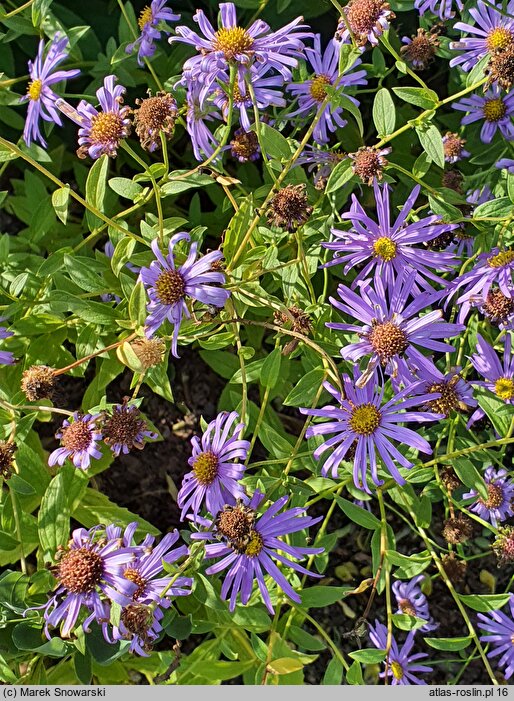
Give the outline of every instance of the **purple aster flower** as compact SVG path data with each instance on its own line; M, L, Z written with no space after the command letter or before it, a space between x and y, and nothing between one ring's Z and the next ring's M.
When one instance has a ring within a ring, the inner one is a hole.
M460 368L455 368L448 373L443 374L435 365L429 373L425 368L420 368L418 371L419 378L424 381L421 390L423 394L430 395L436 393L440 396L434 399L430 399L426 404L425 409L447 417L454 411L467 411L471 407L477 407L477 401L473 396L473 390L470 384L459 375Z
M421 15L428 11L435 15L438 15L443 21L454 17L455 13L453 7L454 3L460 12L464 6L462 0L415 0L414 5Z
M389 3L384 0L351 0L343 9L345 17L340 19L338 23L335 38L345 44L353 41L348 28L349 26L359 46L364 47L369 40L371 46L376 46L381 35L389 29L389 21L395 18L395 14L391 11Z
M195 157L198 161L202 161L213 154L218 145L218 141L206 125L206 121L211 122L215 119L222 120L221 114L210 103L204 102L202 106L200 101L201 87L198 83L193 82L189 87L186 100L187 105L186 122L187 131L190 137Z
M514 250L510 249L502 250L495 248L490 251L479 255L476 260L473 269L456 278L448 287L448 300L460 289L463 293L457 299L456 303L460 305L458 321L463 323L469 312L471 304L486 299L488 294L496 283L505 297L514 299L514 285L513 281L514 263Z
M246 426L242 423L235 423L239 418L236 412L221 412L207 427L200 440L195 435L191 440L194 452L188 462L193 470L185 475L177 499L178 506L182 509L181 521L191 509L195 517L204 503L207 510L214 516L226 505L235 505L237 500L245 498L245 491L237 482L243 477L245 469L244 463L250 445L248 441L240 439L238 435ZM238 459L240 463L233 462Z
M504 158L502 158L496 162L495 166L500 169L505 169L509 172L507 173L514 175L514 159Z
M327 96L327 87L331 87L337 90L354 86L367 84L366 71L361 70L339 77L339 65L340 45L338 41L334 39L330 40L324 52L321 51L320 36L319 34L314 37L314 49L306 48L305 53L315 73L312 79L298 83L291 83L287 88L298 100L299 108L288 116L293 117L299 115L307 117L316 111ZM342 117L343 108L337 105L337 97L333 98L335 103L329 102L324 109L321 117L315 127L313 134L313 138L317 143L324 144L328 142L330 138L328 132L335 132L338 127L344 127L348 122ZM358 107L359 103L355 98L345 94L345 97ZM361 60L357 59L351 68L354 68L360 64Z
M45 634L50 639L49 627L56 627L61 623L61 637L69 637L76 624L82 607L88 608L91 613L82 625L85 631L92 620L96 620L103 628L106 636L109 617L109 600L123 606L130 604L132 596L137 587L134 583L123 577L123 568L137 557L140 549L132 547L123 547L119 538L113 536L113 525L104 530L100 525L88 530L81 528L74 530L67 549L59 554L59 560L53 572L59 583L57 589L46 604L40 608L44 608Z
M329 176L337 164L343 160L347 155L339 151L322 150L316 146L306 145L294 165L299 166L306 165L309 172L316 171L314 177L314 184L316 188L322 190L325 186Z
M469 71L488 53L493 54L497 51L502 51L514 44L514 21L512 17L514 10L514 2L510 2L505 12L501 12L494 7L495 1L485 3L481 0L477 0L476 6L469 7L469 13L478 26L462 22L455 23L454 29L469 33L474 36L465 37L456 42L450 42L450 48L463 52L450 61L450 66L461 65L464 71Z
M488 657L493 657L501 655L497 665L501 668L504 668L504 676L507 681L514 673L514 647L513 643L514 635L514 595L512 595L509 601L510 612L509 616L498 610L486 614L478 613L479 627L487 634L480 637L480 641L492 644L493 649L488 653Z
M64 71L56 71L57 66L68 58L67 47L69 40L65 37L60 38L57 33L49 46L46 58L44 58L44 52L45 44L44 39L40 41L36 60L28 62L30 81L27 89L27 93L19 102L29 101L27 116L23 136L25 142L28 146L34 141L39 141L45 148L47 144L41 132L39 123L41 119L48 122L53 122L58 125L62 125L59 113L55 108L54 104L58 97L50 86L76 76L80 74L80 70L76 69Z
M115 158L120 142L129 135L131 126L129 115L131 108L123 105L123 96L126 90L122 85L115 86L116 76L110 75L104 79L104 86L95 92L102 110L100 111L82 99L76 109L60 98L56 102L56 106L80 127L78 140L79 146L77 154L80 158L84 158L88 155L95 160L104 154Z
M429 612L428 603L426 597L422 592L420 585L424 578L423 573L407 582L397 581L393 583L392 588L398 607L397 613L410 615L427 621L419 630L423 632L429 632L434 630L440 625L434 622Z
M322 418L328 421L307 427L306 438L335 434L322 443L312 454L317 461L323 453L330 449L330 454L322 466L321 473L325 477L330 471L333 479L337 478L339 465L347 454L353 455L353 478L356 487L370 493L367 483L367 467L369 462L373 483L378 486L384 483L378 476L377 454L394 480L401 485L406 483L394 462L409 470L414 465L402 455L391 441L399 442L430 455L432 450L428 442L414 431L396 424L403 422L417 422L430 421L443 417L428 412L410 411L411 407L418 406L432 397L428 394L406 398L421 385L418 383L396 393L392 399L384 403L384 389L376 390L371 383L361 388L355 385L348 375L343 375L344 398L329 382L322 383L326 390L336 399L338 406L329 405L319 409L299 409L303 414Z
M221 26L218 30L214 29L202 10L198 10L192 19L197 23L202 34L193 31L187 26L177 26L176 35L169 38L170 43L178 41L193 46L198 54L186 61L183 67L185 80L198 80L207 87L213 84L221 73L227 71L231 64L237 63L240 83L245 70L253 63L264 64L275 69L288 81L291 77L291 69L298 65L297 59L303 57L303 39L312 37L312 33L301 31L308 28L301 23L303 18L299 17L275 32L271 32L268 24L261 20L257 20L247 29L238 26L235 4L229 2L219 4Z
M373 377L377 367L382 366L386 374L394 378L399 378L406 386L415 379L417 371L423 368L429 373L436 373L433 361L422 354L416 346L442 353L454 351L453 347L439 340L456 336L465 328L462 324L451 324L443 321L442 311L437 309L420 316L420 312L430 306L441 295L426 292L419 294L407 305L408 298L412 294L417 273L412 271L402 274L387 295L381 279L375 278L376 291L367 283L359 283L360 296L350 289L340 284L337 291L342 302L330 297L331 304L340 311L362 322L364 326L333 322L325 324L330 328L355 333L361 338L358 342L346 345L340 351L343 359L355 361L367 356L372 356L356 385L363 386Z
M102 433L104 441L110 448L117 458L121 453L128 454L132 448L143 449L145 439L155 440L158 438L158 434L152 431L147 430L147 423L136 406L127 404L127 397L123 403L113 406L111 414L104 414L102 425Z
M160 22L174 22L179 21L181 16L173 13L170 8L165 7L167 0L152 0L151 4L142 10L138 19L138 23L141 33L137 40L126 47L126 53L132 53L136 46L138 49L138 55L137 59L140 66L144 65L144 58L151 58L155 52L154 41L161 39L161 31L157 28ZM162 30L165 34L169 34L169 32Z
M391 685L426 685L426 682L416 676L417 674L427 672L432 672L434 668L418 664L418 661L429 656L425 653L410 654L414 644L415 636L415 631L410 631L401 649L399 647L394 637L393 637L388 657L387 676L391 678ZM385 650L387 645L388 632L386 626L375 619L375 627L370 627L370 640L377 648ZM383 679L386 675L385 671L378 675Z
M154 641L159 637L162 627L163 610L171 605L171 597L190 595L193 579L186 577L162 576L165 571L163 562L169 565L188 555L188 548L184 545L173 548L180 534L176 531L166 534L158 546L153 547L155 538L147 536L141 546L143 554L125 566L123 572L123 577L136 585L137 589L132 595L132 602L122 610L119 625L113 627L113 640L131 640L130 651L146 657ZM137 524L130 524L123 535L123 546L129 547Z
M486 469L484 476L484 480L487 486L488 496L487 501L480 497L477 491L473 490L463 495L463 499L472 498L476 499L475 503L469 507L470 511L474 512L484 520L489 522L495 527L508 518L514 516L513 504L514 502L514 480L509 479L508 472L504 469L496 469L491 466Z
M271 76L266 74L269 70L267 65L251 66L245 74L245 79L242 84L235 82L233 90L233 109L239 116L242 128L247 132L251 130L251 126L254 119L254 107L248 84L250 82L255 95L256 105L259 110L263 110L271 106L285 107L286 103L281 88L283 84L283 79L280 75ZM214 102L220 109L225 120L227 119L229 104L229 79L226 75L220 82L221 86L215 93Z
M386 183L382 187L375 181L373 185L377 211L377 223L369 216L353 194L350 211L341 215L342 219L350 219L353 228L349 231L332 229L335 241L321 244L326 248L335 251L334 259L322 267L345 263L344 274L358 265L361 269L352 284L352 288L361 280L369 279L373 272L376 285L378 279L382 280L384 288L392 291L398 278L406 271L415 271L413 292L418 293L421 286L424 290L433 291L425 277L439 284L445 284L444 280L428 269L450 271L458 262L453 254L416 247L415 244L428 242L448 232L456 229L459 225L442 223L438 215L432 215L406 225L406 221L420 192L420 186L415 187L392 225L389 198L390 188Z
M492 200L494 199L494 195L488 185L486 185L482 188L478 188L474 190L468 190L466 193L466 200L467 202L476 206Z
M152 250L156 258L149 267L141 269L140 276L147 290L150 300L147 308L149 313L146 323L146 333L149 338L168 319L173 326L172 353L174 357L179 357L177 353L178 335L183 316L191 317L185 300L186 296L205 304L222 308L230 295L229 291L219 287L214 287L216 283L222 284L226 281L224 273L211 269L212 264L224 256L221 251L212 251L196 261L198 244L192 241L187 259L180 267L176 268L173 249L180 240L190 241L190 235L184 231L171 237L166 258L160 251L158 242L155 238L151 245Z
M64 419L61 429L55 434L56 438L60 439L61 447L53 451L49 456L48 463L51 467L58 463L61 467L67 459L71 459L75 467L85 470L89 468L91 458L99 459L103 456L98 447L98 443L102 438L102 433L97 424L101 414L92 415L88 414L82 415L76 412L69 419Z
M14 356L11 352L7 351L0 351L0 365L12 365L15 361ZM0 339L4 339L14 336L13 332L9 331L4 327L0 327Z
M485 120L480 133L480 137L483 143L490 144L498 128L504 138L508 140L514 140L514 125L512 118L514 111L514 92L507 95L502 95L496 85L482 96L474 94L463 98L460 102L452 103L452 108L469 113L461 119L461 124L468 125L481 119Z
M265 605L270 612L274 613L269 590L263 578L267 573L287 596L297 603L301 603L301 597L294 589L273 560L277 560L281 564L303 574L315 577L322 576L308 570L293 560L280 553L285 553L294 559L302 559L306 555L321 554L325 548L318 548L294 546L280 538L301 531L319 522L324 517L312 518L304 515L306 509L298 507L288 509L282 513L278 513L285 505L289 499L287 495L280 498L260 515L255 512L264 499L264 494L256 491L247 506L240 502L235 506L227 505L216 517L209 532L192 534L193 539L223 541L205 545L205 559L221 557L222 559L207 569L206 574L216 574L229 568L224 580L221 591L221 597L225 599L229 598L229 610L234 612L238 593L244 606L250 599L255 579Z
M512 339L509 333L505 337L503 357L501 361L492 347L485 341L481 335L477 333L477 353L470 356L470 361L478 373L486 379L482 381L473 381L474 385L481 386L486 388L508 404L514 404L514 355L512 351ZM471 417L468 423L468 427L486 414L482 409L478 408Z

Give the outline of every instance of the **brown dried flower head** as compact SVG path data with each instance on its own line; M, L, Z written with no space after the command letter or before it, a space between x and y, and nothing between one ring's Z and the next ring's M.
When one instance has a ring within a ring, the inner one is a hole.
M512 564L514 561L514 526L500 526L494 542L492 548L496 555L498 567L501 567L507 564Z
M0 440L0 477L7 480L11 477L14 471L14 455L17 445L13 442Z
M33 365L22 373L21 388L25 395L29 401L34 401L51 398L53 393L55 382L55 369L45 365Z
M451 169L443 173L442 180L442 186L453 190L462 195L462 189L463 175L459 171L455 169Z
M352 168L353 173L359 176L362 182L371 187L375 179L381 181L383 174L383 169L387 166L388 162L384 155L390 152L390 148L379 150L372 147L362 146L356 152L348 154L353 163Z
M267 212L268 223L272 225L286 230L290 232L294 231L308 220L312 212L313 208L309 205L304 183L296 185L288 185L277 192L271 200Z
M132 349L138 358L142 365L144 370L147 370L158 365L162 362L166 346L164 341L158 338L151 338L141 337L130 344Z
M461 515L456 517L447 519L444 523L444 527L442 531L442 535L448 543L455 544L466 542L473 535L473 526L470 519Z
M172 95L166 92L160 91L155 96L151 96L143 100L137 99L138 108L133 111L135 131L139 138L142 147L148 151L152 152L161 148L160 133L162 131L168 140L173 136L178 111L176 102Z
M435 53L440 43L437 35L437 31L428 32L422 28L418 28L416 36L412 36L410 43L403 46L400 51L403 58L412 65L414 69L421 70L425 70L435 57Z
M445 466L440 469L440 475L441 481L448 491L452 492L456 489L461 486L461 482L455 473L452 467L448 465Z
M441 557L441 563L446 574L450 580L455 585L457 585L463 581L466 575L467 569L467 561L458 559L454 552L450 552L449 554L446 554Z
M484 87L485 91L491 84L496 84L505 91L509 91L514 83L514 44L510 44L506 49L495 51L492 55L485 70L488 77L487 81Z

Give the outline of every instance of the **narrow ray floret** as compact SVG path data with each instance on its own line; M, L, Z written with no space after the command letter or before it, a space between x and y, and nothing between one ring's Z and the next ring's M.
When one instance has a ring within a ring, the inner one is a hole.
M484 479L487 489L488 495L487 499L482 498L477 491L472 489L470 492L463 494L463 499L474 498L475 502L468 508L483 519L489 522L495 527L500 523L513 516L514 512L513 508L514 502L514 480L510 479L508 473L505 469L501 468L497 470L492 465L485 470Z
M421 653L411 654L414 645L416 632L412 629L409 633L401 649L393 636L391 642L391 646L388 655L388 663L385 670L378 675L383 679L387 675L392 685L426 685L425 681L417 676L421 673L433 672L433 668L419 664L420 660L428 657L427 653ZM386 626L376 619L374 627L370 626L370 640L378 649L386 650L388 641L388 631Z
M151 247L156 259L149 266L141 269L140 276L150 299L147 309L149 314L146 321L146 335L151 337L167 319L173 326L173 331L171 351L174 357L178 357L177 349L179 329L184 316L188 318L190 314L186 301L186 297L208 305L222 308L230 295L229 291L215 285L225 283L225 276L222 272L212 269L212 264L221 259L224 255L219 251L213 251L197 260L198 242L191 242L189 253L184 263L177 268L175 262L174 247L181 241L190 242L190 235L182 231L170 238L167 257L161 253L157 239L152 242Z
M221 591L221 598L229 600L229 610L234 612L238 595L243 605L248 604L256 581L263 601L270 612L274 613L269 587L264 578L267 574L288 597L297 603L301 603L301 596L293 587L274 561L275 559L284 566L302 574L314 577L322 577L306 569L294 560L301 560L307 555L321 554L325 548L307 547L292 545L281 538L311 527L324 517L312 518L305 515L305 509L300 507L289 508L279 514L289 499L287 495L280 498L260 515L256 511L265 499L264 493L256 491L247 505L240 501L234 506L227 505L217 516L213 522L202 520L202 524L210 528L209 532L195 533L192 538L198 540L222 542L207 543L205 547L205 559L222 557L219 561L205 570L207 575L214 574L227 570Z
M75 412L69 419L65 419L60 430L54 435L60 440L61 446L52 452L47 460L50 467L56 464L63 465L67 459L71 460L76 467L85 470L90 467L91 458L100 459L102 455L98 444L102 439L102 433L98 423L100 418L100 414L92 415Z
M196 516L203 505L214 518L225 505L235 505L237 500L245 498L245 491L238 481L244 476L245 462L250 444L247 440L243 440L239 436L246 426L238 421L239 417L236 412L221 412L215 419L209 423L201 438L194 436L191 440L193 450L188 462L192 470L185 475L177 499L177 504L182 510L181 517L182 521L189 512Z
M6 351L2 350L0 353L0 365L12 365L15 361L13 353ZM13 332L9 331L4 327L0 327L0 339L4 339L12 337L14 335Z
M315 188L322 190L326 185L329 176L337 164L343 160L347 155L340 151L323 150L315 146L307 145L298 158L295 163L296 166L305 165L310 173L316 171L313 179Z
M370 493L367 478L368 464L373 482L377 487L384 483L378 476L379 463L377 457L394 480L402 486L406 482L400 473L396 464L407 469L414 465L396 448L395 443L400 443L413 448L425 454L431 454L432 450L429 443L414 430L397 425L401 423L433 421L444 416L432 413L412 410L428 400L430 395L409 396L420 387L420 383L398 392L389 401L384 401L384 390L375 388L371 382L362 388L356 386L348 375L343 375L344 396L329 383L324 381L323 386L337 400L337 405L326 406L321 409L299 409L303 414L320 418L326 421L308 427L306 437L333 435L318 446L313 453L314 459L319 460L325 451L331 451L320 471L325 477L329 472L334 479L338 477L341 462L346 459L353 459L353 478L356 487Z
M514 2L509 2L506 8L502 8L500 3L497 7L495 2L485 2L477 0L476 6L470 6L468 12L477 25L472 25L465 22L455 22L454 29L470 34L458 41L450 43L450 49L462 52L450 60L450 66L460 65L464 71L470 71L480 60L483 56L507 49L514 44Z
M129 604L137 587L133 582L123 577L123 568L136 559L141 551L139 547L125 547L118 536L118 530L113 526L96 526L88 530L81 528L74 530L67 548L60 550L56 553L56 564L52 571L58 582L57 588L47 603L38 608L44 608L45 634L50 639L49 629L60 626L61 637L69 637L76 625L80 613L83 608L90 613L82 625L85 631L93 619L101 625L108 641L107 623L109 619L109 606L111 602L124 606Z
M100 106L100 111L84 100L81 100L76 109L60 98L56 102L56 106L73 121L79 126L77 155L81 158L89 157L96 159L105 154L111 157L115 157L121 142L130 134L131 124L129 116L131 108L123 105L123 96L126 90L122 85L115 85L117 80L116 76L110 75L105 78L103 87L95 92Z
M464 7L462 0L415 0L414 6L422 16L425 12L430 12L435 15L439 16L441 20L448 20L455 16L457 10L462 11Z
M438 398L431 399L426 404L426 410L441 414L447 417L455 411L467 412L470 408L477 406L477 401L473 396L473 390L470 384L460 376L460 368L456 368L445 374L443 374L435 365L429 373L425 368L418 369L418 377L425 382L422 387L423 394L437 394Z
M426 597L423 593L420 586L426 576L421 574L406 582L398 580L393 583L392 588L398 607L397 614L405 614L425 620L427 622L418 629L422 632L429 632L438 628L439 624L434 621L429 612L428 603Z
M21 102L28 102L28 108L23 137L26 144L29 145L36 140L46 148L47 144L40 129L40 119L62 126L62 122L58 111L55 107L55 101L59 98L51 86L74 77L80 74L80 70L76 69L66 70L56 70L57 66L68 58L68 41L67 37L60 37L57 33L49 46L45 57L45 40L40 41L37 55L34 61L28 61L30 81L27 88L27 94L21 98Z
M340 43L334 39L330 40L324 52L321 48L321 39L318 33L314 39L314 48L305 48L305 54L314 71L314 76L308 80L289 84L288 89L298 101L298 108L289 114L290 119L297 116L308 117L318 110L328 94L327 87L339 91L345 88L345 98L358 107L359 103L357 99L347 94L346 89L353 86L366 85L366 70L359 70L340 75L339 68ZM313 140L320 144L328 143L330 137L328 132L335 132L338 127L343 127L348 123L343 117L343 108L329 101L316 124L313 133ZM352 70L361 64L361 60L357 59L351 67Z
M488 653L488 657L499 657L498 663L498 667L504 671L504 675L506 680L510 679L514 673L514 595L511 595L509 602L510 614L506 614L499 610L492 611L486 614L478 613L479 625L485 634L480 637L480 640L485 643L490 643L492 648Z
M161 31L169 35L169 31L158 28L160 23L165 22L174 22L179 21L181 16L175 13L169 8L165 6L168 0L152 0L151 4L142 10L138 19L138 25L141 33L137 39L126 47L126 52L131 53L137 48L137 59L140 66L144 66L144 58L150 58L154 55L156 48L154 42L161 38Z
M132 595L130 604L126 605L121 612L119 625L113 627L113 640L130 640L130 651L146 657L162 631L161 621L164 615L162 610L170 607L172 598L191 594L192 578L166 574L164 563L168 566L187 556L189 552L185 545L174 547L179 537L178 530L164 536L158 545L154 546L154 538L148 535L141 545L142 554L123 568L123 578L133 583L137 588ZM126 528L122 538L123 546L130 547L137 523L133 523Z
M495 164L497 168L501 169L505 169L507 170L509 174L514 175L514 159L506 158L501 158Z
M197 160L201 161L212 156L219 144L216 138L205 123L223 119L217 108L209 101L200 102L200 96L202 92L201 85L196 82L190 83L186 98L186 123L187 131L190 137L194 155Z
M507 331L501 361L491 345L486 342L481 335L477 333L477 353L470 356L470 360L475 369L484 379L471 382L475 385L485 387L508 404L514 404L514 355L512 351L512 338L511 333ZM484 409L478 408L473 414L468 425L470 425L485 415Z
M438 215L431 215L407 224L407 220L419 195L420 186L415 187L393 223L391 223L390 189L387 184L380 186L375 179L374 186L374 194L377 211L377 222L368 215L356 196L352 194L352 204L349 211L340 215L343 220L350 220L352 227L349 231L332 228L333 241L321 245L334 252L334 257L324 267L343 264L345 274L356 267L360 270L352 284L352 288L361 280L366 280L374 276L375 285L379 279L385 287L392 291L401 275L408 271L415 271L413 292L418 293L421 286L424 290L433 291L431 285L427 280L440 284L445 284L444 280L435 274L432 270L449 271L459 262L451 253L428 250L424 247L417 247L416 244L426 244L434 239L458 228L458 225L442 223Z
M504 249L495 248L488 252L482 253L477 257L473 269L458 277L448 285L446 292L449 301L459 290L461 294L456 300L459 310L458 321L462 322L467 318L472 304L481 301L485 301L490 291L496 289L496 284L504 296L510 299L514 297L514 249L510 248Z
M291 69L297 66L299 58L303 57L304 40L313 37L307 26L302 24L303 18L299 17L280 29L272 32L270 26L261 19L255 20L247 30L238 24L235 4L228 2L219 4L221 26L216 30L201 9L192 17L198 25L201 34L185 26L176 26L176 36L170 37L169 41L186 43L194 47L198 54L187 60L183 67L185 80L193 79L210 85L231 65L237 65L241 78L244 74L244 70L254 63L261 63L275 69L287 80L291 79Z
M332 322L326 324L329 328L358 334L360 341L343 346L340 352L343 358L354 362L369 356L369 360L357 383L360 387L370 381L374 375L376 368L381 367L386 374L406 385L415 380L418 369L424 368L428 372L434 372L434 360L423 355L416 346L436 352L447 353L455 349L443 340L457 336L465 327L461 324L445 323L441 309L435 309L421 316L420 312L439 299L439 294L424 292L411 301L407 302L413 292L417 271L411 271L398 278L393 288L387 294L380 278L375 278L376 291L367 283L359 283L359 294L340 284L337 291L341 301L331 297L330 302L339 311L360 321L363 325Z
M494 86L482 96L475 94L463 98L458 102L452 104L453 108L467 113L461 120L461 125L468 125L480 120L484 120L480 133L480 137L483 143L490 144L497 131L507 140L514 140L514 124L512 120L514 113L514 91L506 95L502 95L498 87Z

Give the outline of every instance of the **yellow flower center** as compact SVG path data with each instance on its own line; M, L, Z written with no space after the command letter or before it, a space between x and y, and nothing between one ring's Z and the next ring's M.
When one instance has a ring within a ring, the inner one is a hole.
M244 554L250 557L257 557L262 550L264 546L263 540L261 535L257 531L253 530L251 533L249 541L245 548Z
M493 483L487 484L488 495L488 499L484 501L481 497L479 501L489 509L494 509L498 508L503 505L504 501L505 501L502 487L500 485Z
M505 401L510 400L514 397L514 381L509 378L498 378L495 383L495 392L498 397Z
M494 27L488 34L486 40L486 46L489 52L493 53L499 50L504 50L514 43L514 37L513 32L505 27Z
M28 84L27 91L28 96L31 100L35 101L39 99L42 91L43 85L42 81L40 79L36 79Z
M492 122L496 122L502 119L506 114L507 109L502 99L500 98L494 98L486 101L483 107L484 118L488 121Z
M101 112L91 118L90 138L92 143L108 144L114 142L118 142L124 137L124 128L123 121L119 113L113 112Z
M372 435L380 425L381 417L381 413L375 406L370 403L366 403L353 408L349 423L352 430L359 435L366 436Z
M144 594L145 592L147 582L145 578L140 575L139 571L132 568L127 568L123 573L123 577L128 580L132 582L138 586L137 590L133 593L133 600L136 600Z
M199 454L196 458L193 465L193 471L199 483L203 485L211 485L218 473L218 467L219 463L218 458L212 451L207 451Z
M138 21L138 25L141 31L143 30L146 24L152 22L153 18L152 10L150 6L146 6L141 12Z
M253 45L254 41L245 29L238 27L224 28L217 31L213 42L213 47L215 51L222 52L227 60L232 60L238 55L250 51Z
M507 265L511 264L514 260L514 250L506 250L488 258L487 263L489 267L494 268L498 268Z
M389 238L384 236L379 238L374 242L373 247L374 252L377 257L381 257L384 261L388 262L397 256L396 255L397 247L396 243Z
M182 299L185 293L185 284L182 276L177 270L164 270L159 276L156 281L155 286L157 298L162 304L169 305L174 305Z
M310 87L310 93L313 99L318 102L322 102L325 98L327 94L326 86L331 84L331 81L329 77L323 74L319 74L321 75L317 75L312 79Z
M401 664L395 661L391 663L391 669L394 676L397 680L401 680L403 678L404 674Z

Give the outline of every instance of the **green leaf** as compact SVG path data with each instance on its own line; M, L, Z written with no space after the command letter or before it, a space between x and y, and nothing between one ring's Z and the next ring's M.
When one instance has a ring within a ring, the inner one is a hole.
M128 310L130 319L142 326L144 326L147 315L147 297L145 289L141 281L138 281L133 290L129 301Z
M272 661L268 663L268 669L274 674L280 675L289 674L304 668L304 663L300 659L289 657L283 657Z
M131 179L119 177L116 177L109 179L108 183L110 188L117 194L134 202L138 196L143 192L143 187Z
M179 194L190 189L212 185L216 182L211 176L200 173L196 173L186 176L187 171L175 171L169 175L169 181L161 187L161 192L163 197Z
M18 474L13 474L9 481L9 486L11 490L21 495L32 495L36 493L36 491L32 485L25 480L21 478Z
M508 173L507 176L507 192L510 200L514 205L514 174Z
M433 648L437 650L448 651L459 651L465 649L472 641L471 635L466 637L446 638L424 638L425 642Z
M91 681L92 673L92 662L90 653L88 652L84 655L77 651L74 656L74 665L75 671L80 682L84 685L89 685Z
M57 216L63 224L66 224L68 215L68 209L70 192L70 188L67 184L66 186L59 188L52 193L52 205Z
M438 95L433 91L425 88L407 87L400 88L391 88L397 97L404 101L415 105L425 109L432 109L438 104Z
M427 128L416 127L416 131L421 144L428 157L437 165L443 169L445 164L444 155L444 147L441 134L438 129L434 124L430 124Z
M138 532L146 534L159 535L159 531L153 526L142 518L123 507L118 506L109 500L109 498L102 493L90 488L87 488L79 504L75 506L72 516L88 529L97 524L102 524L107 525L114 523L125 526L134 521L138 522Z
M294 643L305 650L314 651L320 651L326 649L326 644L321 640L312 635L298 626L291 625L289 629L289 637Z
M342 511L343 511L350 520L362 527L372 530L379 529L381 525L379 520L371 513L365 509L339 496L334 497Z
M512 595L509 592L504 594L472 595L458 595L460 600L468 607L478 612L485 613L502 608L508 602Z
M51 657L63 657L67 652L69 646L64 641L57 637L52 638L50 641L47 641L40 628L35 627L34 624L28 621L24 621L16 625L12 632L12 638L14 643L19 650L28 650L42 654Z
M14 538L9 534L3 531L0 531L0 549L5 550L12 550L20 544L19 541Z
M269 157L286 160L290 159L292 154L291 147L287 139L277 130L265 123L260 123L261 139L264 150Z
M331 102L332 107L339 107L344 109L352 115L357 123L361 137L363 134L363 123L361 114L359 109L348 96L344 94L345 86L338 89L328 86L326 87L327 94L332 95Z
M464 485L478 492L484 499L488 500L488 490L483 478L470 460L464 457L454 458L452 462L452 466L455 472Z
M280 376L281 358L282 360L281 351L279 348L275 348L267 355L262 364L260 376L260 382L263 387L271 389L276 385Z
M346 586L339 587L327 586L313 586L302 590L301 595L302 601L300 605L302 609L315 608L320 608L331 605L343 599L347 592L352 590L352 587Z
M373 105L373 120L379 136L382 137L391 134L394 130L396 122L395 106L388 88L381 88L376 94Z
M253 668L255 664L255 659L250 660L229 662L230 661L217 661L209 660L204 664L195 666L194 672L197 677L211 682L226 681L240 676L249 670Z
M130 258L135 248L136 240L128 236L121 238L115 248L111 261L111 267L115 275L118 276L125 264L130 261Z
M312 403L326 375L326 371L322 368L315 368L302 376L283 401L283 404L289 406L307 406Z
M342 682L344 671L343 665L336 657L332 657L332 658L327 666L322 682L323 685L339 686Z
M250 195L240 203L238 211L232 219L225 233L223 241L223 252L225 260L229 263L231 262L248 229L253 213L253 206L252 195Z
M70 514L74 504L80 500L85 491L87 484L87 478L72 465L65 465L51 481L42 499L38 517L38 530L44 561L53 561L58 546L65 546L70 536Z
M325 190L325 194L330 194L339 190L353 177L352 162L348 157L336 164L329 177Z
M485 412L496 430L501 437L505 437L508 433L511 421L514 415L514 407L508 405L500 398L491 392L486 388L477 386L475 395L478 401L479 405Z
M2 144L0 144L0 162L4 162L17 159L18 157L16 153L12 153L14 152L6 146Z
M99 274L94 271L98 264L97 261L85 257L65 254L64 259L65 266L73 282L83 289L89 292L98 292L105 289L105 284Z
M106 189L106 181L109 164L109 160L108 156L104 154L95 161L89 172L86 182L86 201L100 211L103 212L104 201ZM86 212L86 218L90 232L102 225L102 220L88 210Z
M382 662L385 658L385 650L371 649L365 649L354 651L349 653L349 657L355 660L364 664L376 664Z
M364 682L362 673L362 669L358 661L354 661L347 672L346 677L346 682L351 685L364 685Z
M500 197L484 203L475 208L473 214L473 218L490 217L497 217L502 218L507 217L512 213L513 205L509 197Z

